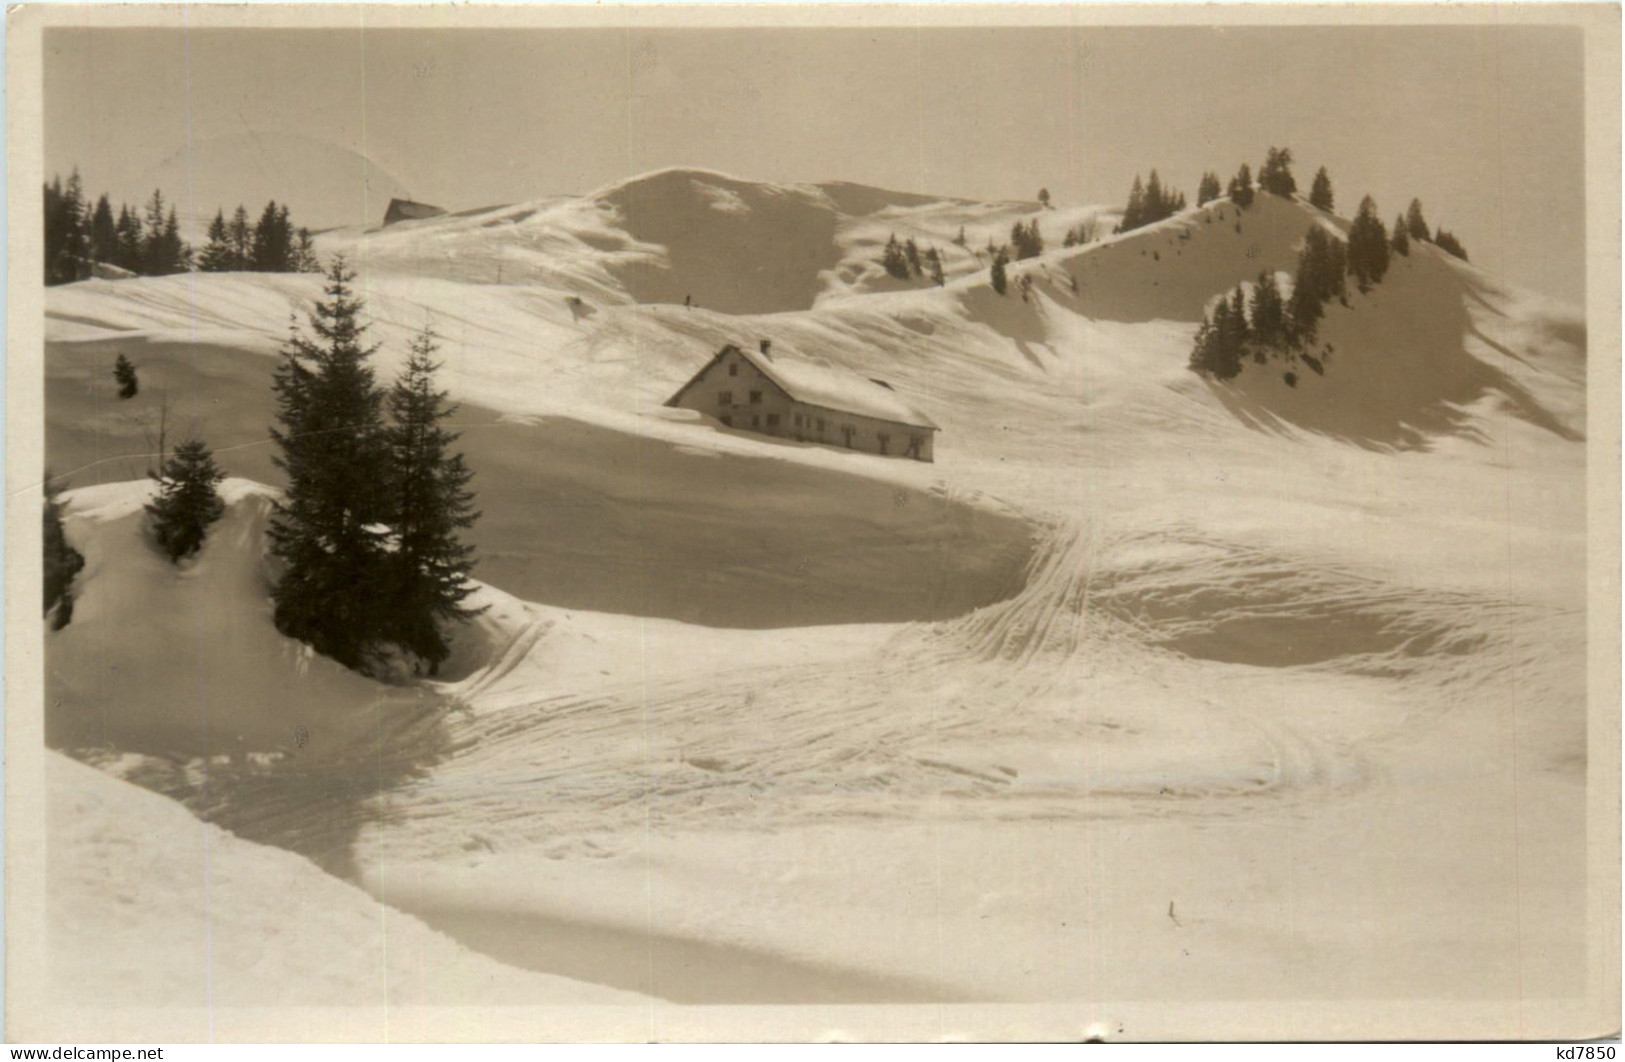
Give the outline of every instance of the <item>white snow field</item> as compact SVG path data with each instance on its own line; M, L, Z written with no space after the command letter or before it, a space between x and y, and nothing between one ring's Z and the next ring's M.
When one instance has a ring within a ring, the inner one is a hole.
M464 631L442 681L389 689L311 656L272 627L262 535L271 499L269 370L288 319L320 292L314 276L212 275L80 283L48 292L47 460L69 482L67 534L87 556L73 622L48 642L51 743L186 806L234 835L231 851L279 867L213 898L209 918L246 919L281 902L301 856L372 895L330 881L334 916L419 921L503 966L502 991L637 993L649 1009L706 1003L1050 1003L1075 1007L1078 1030L1162 1003L1280 1000L1279 1021L1321 1001L1485 1001L1474 1037L1534 1035L1521 1000L1578 998L1585 982L1585 324L1577 311L1518 291L1421 244L1370 292L1327 307L1315 370L1273 361L1216 385L1185 368L1203 306L1266 268L1289 274L1309 225L1345 226L1298 201L1214 202L1140 231L1062 250L1064 228L1108 211L946 201L849 185L775 187L698 171L662 171L598 193L324 236L320 250L353 256L387 378L424 322L437 328L484 517L475 535L488 613ZM931 465L750 436L660 404L723 344L767 338L776 356L818 359L886 380L943 427ZM186 821L66 763L53 770L53 875L85 874L105 832L185 889L199 887ZM157 408L167 395L171 435L197 430L231 472L229 513L195 561L169 568L145 544L138 505ZM155 985L78 976L111 919L200 917L180 893L53 909L59 992L149 996ZM326 974L371 1003L464 999L475 959L450 951L369 983ZM1051 250L1017 264L1001 297L969 253L1036 214ZM895 282L875 262L891 231L945 252L948 285ZM186 970L236 968L230 938L175 936L177 1001ZM310 990L291 971L317 956L290 947L255 985L262 1003ZM139 367L141 395L118 403L109 370L117 352Z

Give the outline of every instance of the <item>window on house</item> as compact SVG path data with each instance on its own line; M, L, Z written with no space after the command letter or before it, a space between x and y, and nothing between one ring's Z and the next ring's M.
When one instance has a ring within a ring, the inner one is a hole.
M733 376L738 376L738 367L737 363L730 363L728 367L728 375Z
M911 435L908 447L905 452L905 456L919 458L922 454L922 448L924 441L923 437L916 435Z
M853 440L855 432L855 427L848 425L843 425L841 429L843 433L845 446L849 448L853 447Z
M761 416L758 414L752 416L752 427L761 427Z
M816 422L816 427L819 432L823 432L825 429L825 420L822 418L818 418Z
M758 390L754 390L749 393L749 401L753 404L760 404L762 400L762 392Z
M731 415L722 415L719 419L724 426L732 426L732 419Z
M878 449L879 453L884 454L888 453L889 439L889 435L885 433L877 433Z
M720 391L718 394L718 401L719 405L731 405L733 400L731 391Z

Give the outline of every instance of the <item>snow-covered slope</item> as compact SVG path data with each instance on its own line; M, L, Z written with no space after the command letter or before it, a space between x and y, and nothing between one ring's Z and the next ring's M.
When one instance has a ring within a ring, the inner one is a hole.
M430 1004L639 1004L641 997L571 980L513 969L476 953L286 851L251 843L195 819L176 803L51 752L46 758L46 813L49 823L49 998L59 1015L73 1015L118 1038L123 1021L142 1029L142 1006L168 1011L170 1040L207 1040L216 1025L229 1030L241 1008L258 1008L257 1020L282 1024L269 1039L307 1039L290 1008L317 1006L405 1008ZM45 1014L11 1014L14 1035L25 1041L50 1030Z
M386 726L375 687L344 691L311 666L310 704L349 700L381 724L310 771L295 753L211 765L197 742L115 767L247 837L300 851L506 962L692 1002L756 998L770 984L807 998L976 999L1463 995L1499 999L1574 987L1558 957L1578 939L1577 877L1534 873L1534 866L1583 858L1585 425L1583 321L1422 246L1370 292L1327 307L1318 372L1275 360L1218 385L1185 368L1203 307L1265 268L1290 273L1304 230L1342 221L1267 195L1243 212L1224 200L1080 249L1059 247L1060 221L1106 214L1081 206L1041 214L1049 251L1013 265L1007 295L963 261L944 286L888 284L873 259L891 230L947 247L962 223L972 248L1037 212L1031 204L967 204L838 185L778 187L668 170L592 195L330 237L355 251L385 375L398 366L411 330L437 324L484 515L477 540L494 607L430 699L459 707ZM313 277L203 276L76 284L49 292L47 450L54 471L76 484L136 477L162 392L235 474L273 482L265 436L271 356L290 313L317 295ZM659 405L721 346L767 338L778 358L815 357L891 384L943 428L933 466L755 437ZM148 567L133 519L106 519L94 488L70 494L70 535L87 535L86 607L191 612L187 575ZM256 571L249 509L239 504L197 575ZM208 697L171 679L130 695L156 717L198 714ZM797 244L769 262L725 268L726 246L766 230ZM230 625L168 630L169 653L233 653ZM95 609L52 639L52 659L94 655ZM138 364L142 395L120 404L108 373L116 352ZM73 691L90 716L112 710L111 682Z

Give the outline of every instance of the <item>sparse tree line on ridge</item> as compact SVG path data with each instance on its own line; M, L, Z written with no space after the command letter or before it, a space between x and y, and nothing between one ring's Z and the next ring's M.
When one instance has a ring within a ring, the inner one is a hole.
M245 208L239 205L229 221L221 209L209 226L207 245L197 251L181 236L176 207L157 189L142 208L121 204L115 217L108 195L101 194L92 205L76 168L65 183L57 175L44 188L44 284L57 285L90 278L99 264L136 275L159 276L194 271L320 272L320 267L308 229L293 226L287 205L268 202L257 223L250 223Z
M308 315L308 328L293 325L273 377L277 422L269 432L277 451L274 462L289 478L269 525L270 553L282 563L283 574L272 592L276 628L345 666L382 678L399 674L403 668L434 674L450 654L445 625L468 620L483 610L467 607L474 553L460 536L478 520L468 467L446 422L457 409L435 385L437 338L427 327L414 338L406 365L387 391L376 382L370 360L379 345L364 343L363 301L353 294L354 274L337 258L327 272L323 298ZM158 459L156 495L145 506L152 543L171 563L178 563L198 552L226 508L217 488L225 476L204 441L190 438ZM86 562L64 535L59 484L47 472L44 511L45 615L53 631L71 622L74 578ZM121 353L112 368L120 400L139 394L138 368Z
M1325 374L1324 361L1307 352L1317 334L1326 303L1334 299L1347 306L1347 276L1363 295L1385 278L1393 255L1408 256L1412 239L1431 243L1465 261L1468 255L1455 237L1440 227L1430 237L1420 201L1414 198L1406 215L1397 219L1391 234L1382 222L1372 197L1364 196L1344 241L1317 222L1308 229L1299 255L1291 295L1283 300L1274 273L1265 270L1253 285L1250 298L1243 285L1216 303L1198 328L1189 363L1195 372L1223 381L1239 375L1249 353L1257 364L1265 363L1270 352L1285 352L1289 361L1300 359L1317 374ZM1260 174L1260 187L1269 194L1291 196L1295 190L1290 149L1271 148ZM1336 201L1329 176L1323 166L1313 179L1309 204L1330 214ZM1243 165L1231 185L1232 194L1248 185L1247 166ZM1289 370L1282 376L1289 386L1296 386L1297 375ZM1211 173L1203 179L1204 194L1217 182ZM1244 209L1253 197L1245 191L1236 204Z

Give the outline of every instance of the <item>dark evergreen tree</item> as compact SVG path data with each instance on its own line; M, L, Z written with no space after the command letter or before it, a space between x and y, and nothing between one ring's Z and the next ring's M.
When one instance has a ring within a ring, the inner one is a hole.
M298 231L298 237L295 256L295 265L296 271L304 273L318 273L322 271L310 232L307 228L301 227Z
M926 251L925 259L929 275L934 284L938 286L945 286L946 281L939 250L933 246Z
M223 272L232 270L234 266L233 255L229 240L229 231L222 211L217 210L217 214L210 224L207 231L207 243L197 259L198 269L208 272Z
M87 277L89 273L91 248L90 233L91 218L79 174L75 167L65 187L57 176L44 188L44 282L48 285L67 283Z
M1287 339L1286 330L1285 304L1279 289L1274 272L1266 270L1260 274L1253 290L1251 304L1251 328L1254 341L1264 348L1280 347Z
M1239 207L1244 209L1250 206L1254 200L1255 190L1250 168L1244 162L1229 183L1227 194L1232 201Z
M1406 215L1406 228L1410 239L1423 242L1429 242L1431 238L1428 226L1424 218L1422 205L1419 199L1413 198Z
M47 470L44 477L43 537L43 614L51 630L60 630L71 621L73 606L73 580L86 563L83 555L68 543L62 522L63 507L59 499L62 487Z
M1045 209L1050 209L1051 205L1051 198L1048 188L1040 188L1037 199L1041 207Z
M282 227L282 214L274 200L267 203L253 231L253 243L251 253L251 269L261 272L285 272L288 256L288 238Z
M365 668L388 639L387 604L376 591L386 582L389 505L389 453L381 415L382 396L369 361L377 346L363 344L362 301L353 294L354 275L339 256L326 273L325 296L308 317L309 336L294 325L274 377L278 424L270 432L279 452L273 460L288 478L285 499L277 505L269 530L272 554L283 563L284 573L273 593L277 629L349 667Z
M143 266L145 239L139 215L129 209L128 205L121 204L120 213L116 224L116 249L112 264L133 273L139 273Z
M1278 148L1271 147L1258 177L1260 187L1263 191L1285 198L1291 197L1296 192L1296 184L1291 169L1293 158L1290 148Z
M967 246L968 242L966 232L962 224L953 242L962 247Z
M1145 224L1144 215L1145 211L1144 190L1140 177L1137 173L1132 184L1130 193L1121 222L1117 228L1117 232L1129 232Z
M1197 195L1199 207L1220 197L1222 190L1219 178L1212 171L1204 172L1199 183Z
M108 196L104 194L98 198L90 222L90 257L94 262L114 263L117 252L118 236L117 227Z
M225 478L206 445L201 440L190 440L179 444L157 477L159 484L158 495L144 507L150 518L154 540L172 563L197 552L201 548L210 526L223 516L225 507L216 486Z
M451 452L458 435L444 426L456 409L435 385L437 344L433 331L426 328L414 341L409 360L387 398L393 425L387 432L391 458L395 547L389 558L390 639L428 663L431 676L450 652L441 626L470 619L481 612L463 604L475 588L468 580L474 561L473 549L461 541L459 534L471 528L479 516L469 484L473 476L460 453Z
M60 262L65 244L64 219L62 210L63 194L62 184L59 176L53 176L53 180L43 186L43 281L47 286L62 283L60 275Z
M161 190L155 189L146 207L143 235L144 239L140 272L145 275L162 275L169 272L174 258L165 238L166 206Z
M893 232L886 244L881 261L882 266L888 274L898 279L909 279L910 271L907 255Z
M904 244L905 258L911 273L916 277L923 277L923 267L918 245L911 236Z
M1378 216L1375 201L1368 195L1363 198L1348 235L1347 254L1348 267L1362 293L1368 291L1371 285L1381 282L1388 268L1390 251L1387 232Z
M118 399L125 400L135 397L139 390L139 384L137 374L133 365L123 354L119 354L116 359L114 369L115 380L118 385Z
M1038 226L1036 217L1029 224L1015 223L1011 233L1011 244L1014 249L1015 256L1018 260L1035 257L1042 254L1044 245Z
M1436 246L1463 261L1467 261L1468 257L1465 248L1453 234L1441 227L1436 230L1433 240Z
M228 242L231 250L233 271L245 271L251 268L253 257L253 233L244 205L238 204L228 228Z
M991 283L994 290L1001 296L1006 293L1007 285L1007 278L1006 265L1009 259L1002 249L995 253L990 270Z
M1334 211L1334 195L1327 170L1323 165L1317 172L1312 183L1309 199L1310 205L1329 213Z
M1238 324L1233 299L1227 297L1219 299L1211 314L1206 316L1198 331L1189 366L1195 371L1221 381L1232 379L1240 373L1247 326L1244 313Z
M1390 236L1390 247L1393 252L1403 257L1409 255L1409 241L1406 224L1403 215L1397 215L1395 223Z

